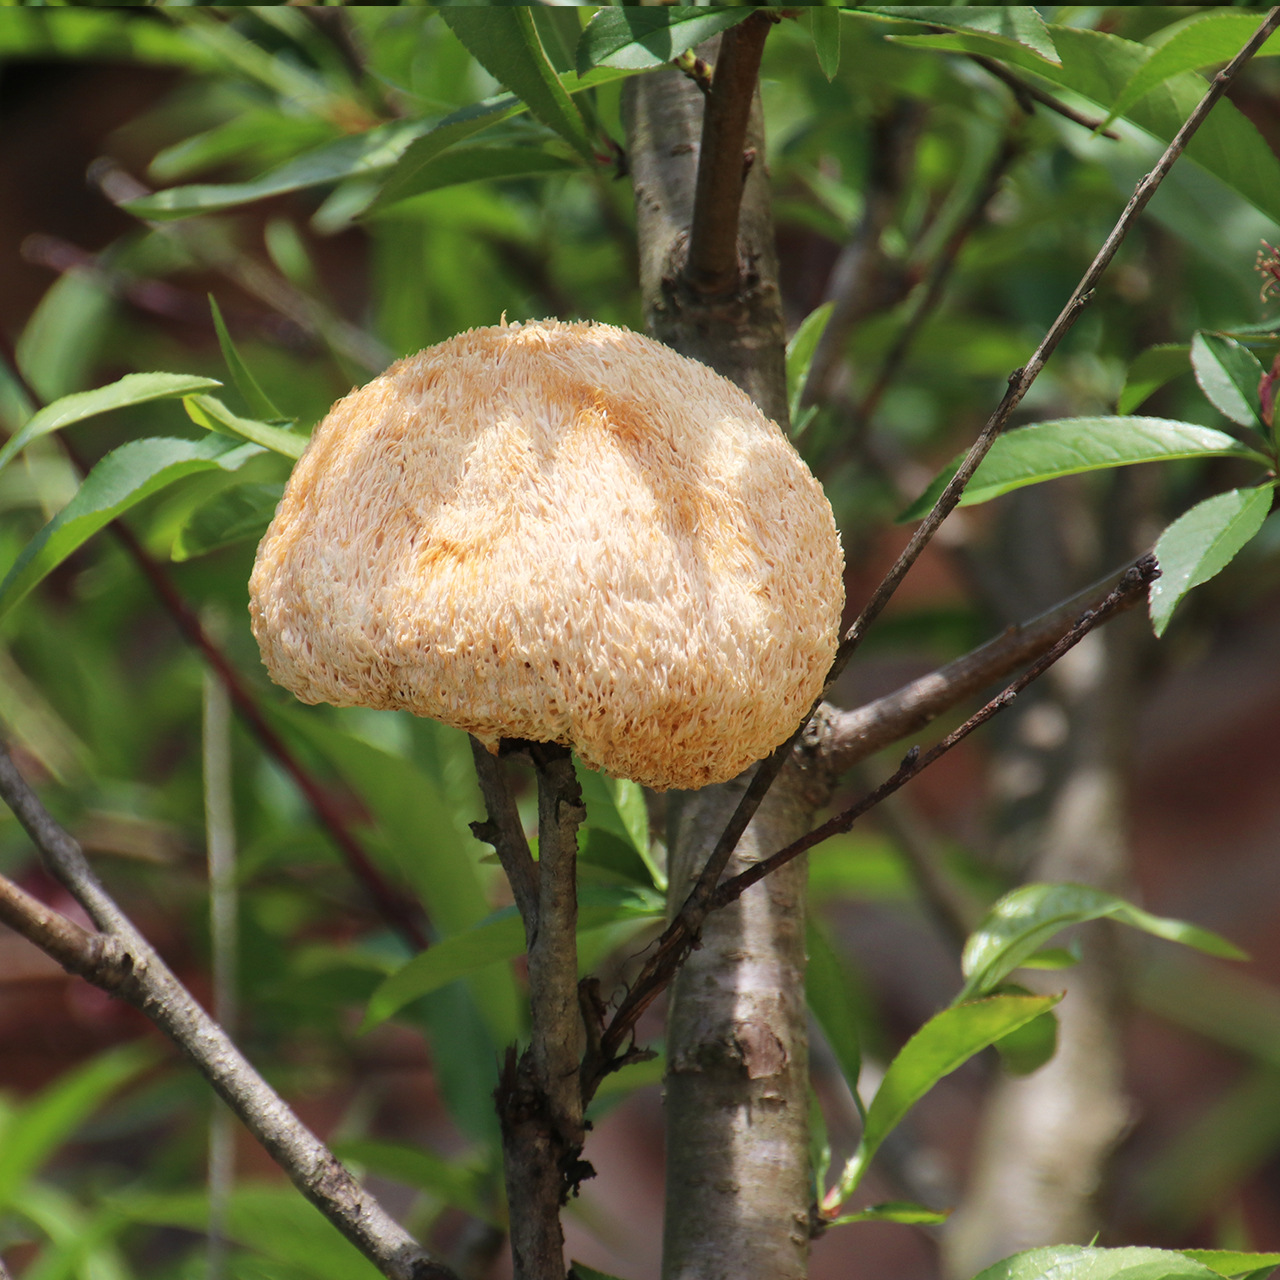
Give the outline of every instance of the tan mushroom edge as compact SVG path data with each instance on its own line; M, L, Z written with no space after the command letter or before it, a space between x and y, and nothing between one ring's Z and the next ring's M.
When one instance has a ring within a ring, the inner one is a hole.
M250 583L252 626L270 676L305 702L409 710L470 732L495 751L501 737L570 745L587 765L658 789L699 787L729 779L786 739L820 692L836 648L843 597L843 557L832 513L820 486L783 434L736 386L707 368L639 334L605 324L546 321L473 329L400 362L333 405L298 463L259 550Z

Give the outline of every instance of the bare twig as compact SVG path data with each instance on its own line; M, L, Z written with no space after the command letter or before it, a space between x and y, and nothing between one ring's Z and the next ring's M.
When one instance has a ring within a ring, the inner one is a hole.
M194 647L225 687L233 705L263 749L279 763L305 797L319 821L336 844L353 876L362 884L379 914L417 951L429 945L417 911L390 886L349 827L334 795L310 774L270 724L247 687L220 647L210 638L193 609L182 596L164 569L146 550L123 520L114 520L109 527L148 582L184 639ZM0 331L0 354L34 409L43 406L43 400L23 374L7 335ZM83 478L90 469L62 431L56 435L60 445Z
M1083 611L1099 608L1123 574L1114 574L1033 619L1009 628L973 651L893 692L853 710L830 710L821 725L821 748L825 762L840 773L931 722L934 718L1040 655L1070 629ZM1126 602L1137 603L1136 596Z
M1280 7L1271 10L1255 34L1219 74L1150 172L1141 180L1105 242L1028 363L1010 375L1008 390L936 503L843 638L829 674L826 689L830 689L939 526L959 502L967 484L1063 337L1072 327L1090 299L1093 290L1133 224L1210 111L1254 53L1280 24ZM711 897L736 844L818 706L818 701L790 740L762 761L720 840L710 854L700 878L614 1018L614 1024L630 1025L652 998L647 987L675 956L682 956L693 945L710 906ZM603 1041L614 1048L626 1037L610 1024Z
M924 753L913 747L893 775L868 795L795 842L720 885L711 897L712 910L727 904L758 881L832 835L849 830L855 821L930 765L1013 702L1014 698L1095 628L1138 599L1160 572L1155 556L1148 554L1136 562L1096 608L1084 612L1072 628L1021 676L945 738Z
M740 202L748 159L743 152L762 51L773 20L766 12L758 12L728 30L722 38L705 107L685 276L687 282L698 294L721 295L734 289L738 280L738 230Z
M217 1022L204 1011L104 889L73 838L52 819L19 772L7 751L0 745L0 796L11 808L39 850L43 863L88 913L101 932L92 933L55 913L7 881L0 881L0 916L68 968L141 1011L182 1050L300 1190L390 1280L454 1280L451 1272L437 1262L372 1198L253 1068Z
M1103 120L1089 117L1060 101L1051 94L1019 76L995 60L982 55L970 54L971 60L1010 88L1019 104L1026 113L1031 115L1037 103L1073 122L1093 131L1101 131L1102 136L1118 141L1119 135L1110 129L1100 129Z
M531 945L538 927L538 872L499 758L491 753L472 735L470 739L473 758L488 817L486 821L470 823L475 838L493 846L509 882L526 931L526 942Z

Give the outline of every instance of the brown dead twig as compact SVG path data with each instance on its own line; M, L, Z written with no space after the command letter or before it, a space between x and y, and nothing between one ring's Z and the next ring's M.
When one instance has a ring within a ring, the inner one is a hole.
M18 770L7 750L0 744L0 797L13 811L38 849L43 865L87 912L98 931L85 930L0 876L0 919L59 961L64 968L125 1001L147 1016L191 1061L296 1186L389 1280L456 1280L452 1272L437 1262L370 1196L247 1061L219 1023L201 1007L101 885L76 841L49 815Z
M1214 78L1205 94L1152 169L1140 180L1124 210L1052 326L1025 365L1011 373L1007 391L941 495L841 641L827 683L828 691L847 665L867 633L943 521L957 505L970 479L1052 354L1087 305L1098 282L1136 220L1209 113L1250 59L1280 24L1280 8L1273 8L1244 47ZM762 761L682 908L667 928L600 1038L604 1062L599 1074L608 1072L609 1055L618 1053L641 1014L668 984L690 950L696 945L702 924L713 905L723 871L753 815L802 736L821 698L791 739Z

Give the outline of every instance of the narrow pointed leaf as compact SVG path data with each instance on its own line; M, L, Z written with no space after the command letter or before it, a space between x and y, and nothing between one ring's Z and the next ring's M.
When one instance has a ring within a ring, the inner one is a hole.
M628 780L618 779L588 768L575 758L576 775L582 790L589 826L604 830L628 845L640 859L652 883L663 891L666 887L666 876L653 860L647 810L642 787Z
M471 182L538 175L578 167L575 160L538 145L526 144L521 146L480 145L450 149L414 169L412 175L397 183L394 196L377 201L379 209L421 193Z
M504 86L523 100L533 115L561 135L589 162L594 162L593 150L581 115L561 82L540 41L532 15L526 7L454 7L441 9L441 16L460 41L482 66Z
M1258 14L1221 12L1195 15L1154 49L1147 61L1133 73L1108 113L1105 123L1110 124L1150 92L1176 75L1230 60L1256 31L1259 24ZM1280 49L1280 37L1272 36L1256 56L1274 56Z
M128 374L115 382L92 390L64 396L37 411L0 449L0 468L34 440L72 424L117 409L166 398L175 398L221 386L217 380L185 374L157 372Z
M1188 591L1216 576L1257 533L1268 515L1274 491L1269 485L1255 488L1232 490L1199 503L1166 529L1156 544L1155 552L1163 573L1149 589L1149 613L1156 636L1163 634L1177 605Z
M859 1098L858 1085L861 1068L861 1044L859 1031L854 1012L855 1004L844 965L821 928L811 920L806 931L806 948L809 959L805 974L805 991L810 1010L823 1032L835 1056L845 1081L856 1102Z
M221 491L193 511L181 528L175 540L171 554L173 560L181 562L242 541L262 538L283 493L283 483L247 482Z
M820 305L808 314L800 324L786 347L786 378L789 401L789 409L793 432L799 415L801 402L814 354L834 310L834 302L829 301Z
M820 68L828 81L833 79L839 68L841 47L840 15L838 9L824 6L815 6L809 10L811 29Z
M208 294L215 328L224 359L235 383L249 408L250 412L262 418L279 419L283 416L259 385L251 370L240 355L232 340L214 295Z
M1221 456L1250 457L1266 466L1268 460L1222 431L1182 422L1150 417L1106 416L1065 419L1033 424L999 437L971 480L959 503L963 506L979 504L1017 488L1068 475L1139 463L1196 457ZM920 519L930 510L959 465L960 457L933 481L925 493L898 518L903 521Z
M859 6L858 10L899 20L905 20L956 31L977 33L993 42L1022 46L1030 56L1056 64L1059 58L1052 33L1039 12L1033 6Z
M934 1225L946 1222L951 1210L937 1211L915 1203L903 1201L892 1201L871 1206L863 1210L838 1217L831 1222L832 1226L861 1222L874 1221L921 1225Z
M834 1209L852 1194L878 1148L916 1102L938 1082L995 1041L1052 1008L1061 999L1061 995L1037 996L1001 995L954 1005L934 1016L906 1044L891 1063L868 1110L863 1135L838 1184L824 1199L824 1207Z
M1129 415L1158 390L1180 375L1190 371L1190 347L1186 344L1161 344L1149 348L1138 355L1129 366L1125 383L1116 404L1117 414Z
M486 1206L485 1179L481 1170L445 1158L426 1148L370 1139L339 1139L331 1145L339 1159L359 1163L375 1174L428 1192L442 1201L498 1226L492 1205Z
M1233 959L1244 959L1243 953L1229 941L1209 931L1181 921L1152 915L1116 896L1090 886L1071 884L1029 884L1014 890L999 900L967 941L962 956L962 970L967 980L956 1003L977 997L995 987L1064 927L1108 917L1164 939L1180 942L1210 954Z
M145 498L185 476L216 468L233 471L262 451L258 445L238 443L219 435L196 441L156 438L132 441L107 455L93 468L70 503L36 535L19 556L0 587L0 617L5 614L54 569L101 528Z
M203 395L184 397L184 406L192 421L210 431L240 438L295 460L301 456L309 441L308 437L272 424L244 418L236 414L215 397Z
M1224 1277L1235 1277L1272 1268L1280 1267L1280 1252L1255 1253L1226 1250L1211 1250L1190 1249L1180 1251L1186 1256Z
M751 9L725 8L713 9L684 6L599 8L583 32L577 54L577 68L580 74L600 65L634 70L660 67L696 45L750 16Z
M1242 425L1261 431L1265 429L1258 411L1260 381L1264 374L1258 359L1245 347L1234 339L1220 334L1197 332L1191 345L1191 361L1197 382L1213 405L1228 418Z
M1019 1253L983 1270L974 1280L1215 1280L1217 1273L1183 1253L1138 1247L1108 1249L1069 1245L1055 1245Z

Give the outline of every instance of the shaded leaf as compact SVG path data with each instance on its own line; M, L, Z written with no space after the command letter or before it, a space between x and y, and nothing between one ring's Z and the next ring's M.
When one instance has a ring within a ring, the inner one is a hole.
M197 70L212 70L217 59L180 29L168 24L149 21L150 15L129 15L127 19L115 10L70 9L66 12L53 13L46 10L18 7L6 13L0 25L0 57L7 61L22 58L81 58L109 62L134 62L185 66Z
M809 958L805 976L806 997L810 1008L835 1056L846 1084L859 1107L858 1083L861 1069L861 1047L859 1030L854 1013L856 1003L842 962L826 935L814 921L810 919L806 932L806 948Z
M141 219L166 220L219 210L273 196L362 175L373 175L390 169L415 140L433 128L433 121L420 119L383 124L356 135L343 137L316 147L253 180L235 183L183 185L123 202L123 207Z
M1254 13L1224 13L1198 14L1183 24L1156 48L1146 62L1133 73L1108 113L1105 123L1109 124L1158 86L1180 73L1198 70L1216 63L1229 61L1258 29L1259 17ZM1280 37L1272 35L1256 56L1275 55L1280 49Z
M1052 33L1039 12L1032 6L966 6L960 7L938 6L859 6L857 10L895 19L916 22L960 32L969 31L981 34L994 42L1022 46L1038 59L1057 64L1059 58Z
M1273 493L1271 486L1264 485L1256 488L1232 490L1199 503L1168 527L1157 542L1155 552L1163 574L1149 588L1149 612L1155 635L1162 636L1175 608L1188 591L1216 576L1259 531L1270 509Z
M647 806L642 786L632 781L615 778L587 767L575 756L574 762L577 779L582 788L589 826L603 829L626 843L638 855L655 886L664 892L667 885L666 876L652 856Z
M1056 1245L1019 1253L983 1270L975 1280L1081 1280L1212 1280L1218 1274L1182 1253L1139 1247L1108 1249L1069 1245Z
M962 970L967 980L957 999L957 1004L991 990L1063 927L1108 917L1157 936L1224 958L1243 959L1245 955L1230 942L1216 934L1186 922L1152 915L1116 896L1091 886L1071 884L1028 884L1001 897L966 943L962 957Z
M252 413L267 419L281 419L283 416L263 390L234 345L215 298L209 293L209 301L220 348L234 382Z
M444 7L439 13L463 45L490 74L525 103L532 114L567 140L589 162L594 162L593 150L581 115L562 84L541 43L531 12L526 7Z
M1057 1015L1053 1010L1047 1010L994 1042L994 1046L1006 1071L1014 1075L1029 1075L1045 1065L1053 1056L1057 1049L1059 1027ZM1033 994L1021 988L1002 987L1001 992L1009 991L1016 994Z
M1224 1277L1233 1277L1260 1272L1264 1274L1280 1265L1280 1252L1257 1253L1223 1250L1187 1249L1179 1252Z
M333 1151L341 1160L359 1163L375 1174L430 1193L445 1203L461 1209L495 1225L500 1225L491 1207L487 1207L484 1195L485 1179L482 1171L454 1160L447 1160L428 1149L369 1139L340 1139L332 1144Z
M1132 361L1127 371L1126 380L1116 404L1117 413L1125 415L1130 414L1155 392L1178 376L1190 370L1190 346L1186 344L1161 344L1146 349Z
M1057 1004L1062 996L1028 996L1004 995L956 1004L934 1016L911 1038L892 1061L868 1110L862 1139L837 1184L823 1199L824 1210L836 1208L851 1196L879 1146L912 1107L934 1085L979 1052Z
M822 304L809 313L800 324L786 347L786 377L792 432L796 431L804 391L814 354L829 321L834 308L834 301L829 301Z
M1209 456L1236 456L1253 458L1266 466L1266 459L1222 431L1158 417L1102 416L1065 419L1034 424L1014 430L998 438L971 480L960 500L962 506L979 504L1018 488L1068 475L1145 462ZM927 491L898 518L902 521L922 518L930 510L958 468L961 455L931 483Z
M571 1265L569 1273L569 1280L619 1280L619 1278L612 1275L587 1266L574 1260Z
M1191 345L1191 361L1197 382L1211 403L1227 417L1242 425L1260 430L1264 427L1258 411L1260 382L1264 372L1258 360L1249 350L1234 339L1220 334L1196 332Z
M417 167L410 176L397 183L394 194L376 202L381 208L422 193L469 182L536 175L577 167L576 161L537 145L519 146L483 145L453 148Z
M166 398L175 398L221 386L217 380L192 375L158 372L129 374L108 385L64 396L37 411L0 449L0 468L32 441L69 425L117 409Z
M820 68L828 81L833 79L839 68L841 48L840 18L838 9L817 5L809 10L811 29Z
M214 397L203 395L184 397L184 405L191 420L207 430L245 440L295 460L300 458L309 441L309 437L272 424L244 418L236 414Z
M597 66L636 70L660 67L694 46L750 16L751 8L729 8L711 9L686 6L599 8L583 32L577 50L577 70L582 74Z
M4 615L54 569L101 528L145 498L187 475L215 468L233 471L262 451L258 445L237 443L219 435L196 441L156 438L131 441L106 456L93 468L70 503L36 535L19 556L0 587L0 616Z
M181 562L245 540L260 538L267 528L283 493L283 483L255 482L236 485L220 492L194 510L178 532L171 554L173 560Z
M492 965L525 954L525 927L514 907L508 907L471 929L445 939L416 956L382 981L374 992L361 1027L362 1034L385 1021L409 1003L452 982ZM631 888L620 889L584 886L580 891L577 931L581 933L627 921L662 918L666 907L659 894Z

